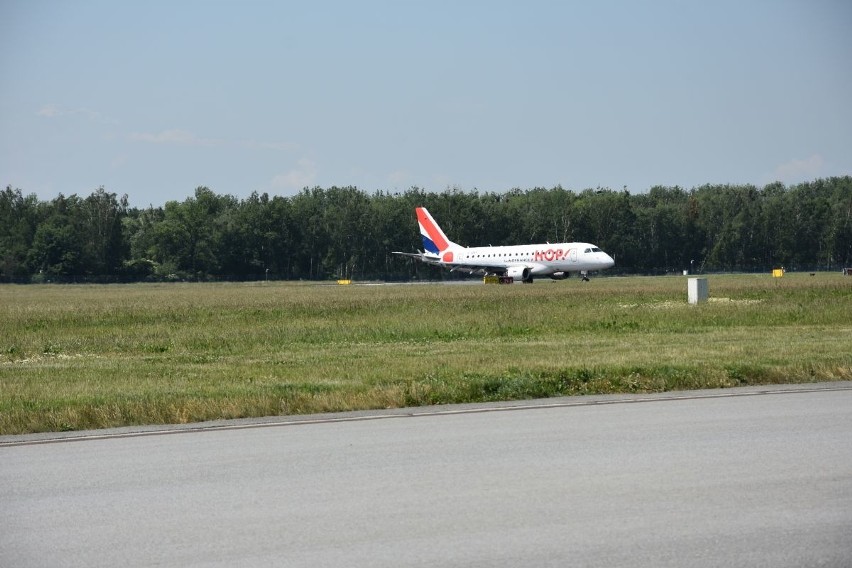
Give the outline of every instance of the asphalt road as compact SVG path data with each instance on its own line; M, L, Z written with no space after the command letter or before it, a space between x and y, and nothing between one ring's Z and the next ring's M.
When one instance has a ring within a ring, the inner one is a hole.
M401 411L372 420L351 414L352 420L227 428L125 437L112 437L45 443L38 437L0 438L0 567L129 566L741 566L758 567L852 566L852 383L838 383L763 392L759 389L703 393L687 393L682 397L624 397L546 401L525 409L449 413L412 417Z

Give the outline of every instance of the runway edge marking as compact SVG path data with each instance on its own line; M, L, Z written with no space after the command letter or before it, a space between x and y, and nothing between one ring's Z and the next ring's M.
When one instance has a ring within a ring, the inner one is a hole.
M520 402L516 403L503 401L487 407L443 409L439 407L414 407L398 409L375 410L386 413L354 416L322 417L312 418L308 415L279 420L236 424L232 423L219 424L201 423L194 425L173 425L167 427L125 432L63 433L31 434L16 436L8 441L0 440L0 448L23 446L157 436L294 426L341 423L406 418L418 418L483 413L592 406L725 398L844 391L852 391L852 384L844 381L840 384L820 383L823 387L786 388L733 391L687 391L679 395L676 391L649 396L616 394L617 395L595 395L615 398L571 400L570 396L558 401L533 404ZM34 439L25 439L32 436L51 436ZM754 389L759 387L733 387L747 389Z

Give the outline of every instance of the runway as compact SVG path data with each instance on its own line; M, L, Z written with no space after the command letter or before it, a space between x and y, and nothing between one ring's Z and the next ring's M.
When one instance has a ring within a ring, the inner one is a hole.
M43 436L0 438L0 566L448 566L851 566L852 558L852 383L828 383L773 388L551 400L505 405L418 409L252 424L243 421L214 428L101 432L97 438L60 441Z

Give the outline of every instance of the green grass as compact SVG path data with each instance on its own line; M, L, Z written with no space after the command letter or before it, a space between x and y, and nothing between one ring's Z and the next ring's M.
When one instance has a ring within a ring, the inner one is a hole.
M0 286L0 434L83 429L143 424L182 423L214 419L615 392L645 392L744 385L852 379L852 279L838 274L789 274L778 281L767 275L709 276L711 302L696 306L687 305L685 277L598 278L587 284L577 280L506 286L467 285L325 286L290 284L155 284L90 286Z

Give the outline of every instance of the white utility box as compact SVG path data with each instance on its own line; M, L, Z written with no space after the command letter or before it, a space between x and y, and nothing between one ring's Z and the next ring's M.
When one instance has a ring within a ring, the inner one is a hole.
M707 301L709 293L708 283L706 278L688 278L688 300L689 304L696 304Z

